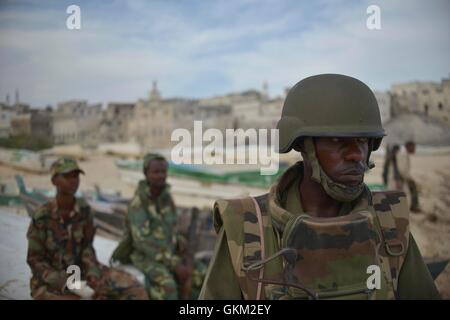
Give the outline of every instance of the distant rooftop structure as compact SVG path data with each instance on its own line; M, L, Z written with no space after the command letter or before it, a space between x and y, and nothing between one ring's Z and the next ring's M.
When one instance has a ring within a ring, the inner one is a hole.
M158 91L157 82L155 79L152 84L152 90L150 92L149 99L152 101L159 101L161 99L161 95L159 89Z

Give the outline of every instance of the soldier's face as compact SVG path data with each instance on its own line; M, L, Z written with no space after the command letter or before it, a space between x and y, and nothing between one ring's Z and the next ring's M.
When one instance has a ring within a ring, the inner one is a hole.
M317 157L322 168L325 172L333 181L346 185L353 186L358 184L363 181L364 173L367 166L366 162L368 154L368 138L314 138Z
M164 186L166 181L167 175L168 166L166 161L160 160L155 160L151 161L148 168L147 169L146 174L146 178L149 183L153 186L158 187L162 187Z
M80 173L81 172L75 171L73 171L68 173L62 174L58 174L53 177L52 182L55 186L57 188L57 192L61 194L75 195L78 189L80 181L79 177Z

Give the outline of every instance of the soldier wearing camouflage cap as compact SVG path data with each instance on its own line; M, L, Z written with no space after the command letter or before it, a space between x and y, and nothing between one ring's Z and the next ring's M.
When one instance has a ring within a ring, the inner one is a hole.
M175 204L170 193L170 187L166 182L168 170L168 163L162 155L154 153L150 153L144 156L143 167L144 179L139 182L133 198L128 208L126 234L112 256L112 260L124 263L131 263L145 274L145 285L150 299L172 300L180 298L179 286L191 276L191 271L183 264L178 252L179 245L184 240L176 231L177 214Z
M409 213L405 195L400 192L371 192L364 182L364 175L372 166L369 155L378 148L384 135L377 102L373 93L363 82L351 77L335 74L323 74L303 79L288 92L278 126L279 132L279 152L284 153L293 149L302 153L303 160L290 167L271 188L269 193L258 197L217 201L214 206L214 223L219 239L200 295L201 299L411 299L432 299L440 297L409 229Z
M36 299L80 299L84 294L80 291L70 289L67 284L69 275L67 271L70 266L78 266L81 272L80 276L82 281L87 281L87 285L93 290L93 299L146 299L147 295L144 289L132 275L101 265L98 261L92 244L95 233L92 214L90 208L84 200L75 197L80 182L79 174L84 173L75 160L70 158L60 158L51 165L51 180L56 189L56 197L40 207L34 213L27 233L28 245L27 261L32 272L32 278L30 284L31 296Z
M51 165L50 170L50 171L52 178L56 175L59 174L64 174L72 172L76 172L84 174L86 173L79 167L77 162L75 159L67 157L62 157L57 160Z

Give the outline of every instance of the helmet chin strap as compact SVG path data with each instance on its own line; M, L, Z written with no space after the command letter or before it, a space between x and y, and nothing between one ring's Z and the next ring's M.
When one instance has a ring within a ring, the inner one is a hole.
M313 138L309 137L304 137L304 152L307 159L312 169L312 174L311 178L322 186L326 193L332 198L338 201L343 202L350 202L358 198L364 190L365 186L364 182L360 182L357 186L347 186L336 182L329 178L321 167L316 154Z

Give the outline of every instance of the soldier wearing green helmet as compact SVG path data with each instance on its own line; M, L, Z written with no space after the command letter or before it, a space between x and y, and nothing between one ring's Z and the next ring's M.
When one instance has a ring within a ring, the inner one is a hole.
M370 159L371 152L377 150L385 133L382 127L377 102L373 93L363 82L348 76L336 74L322 74L303 79L290 90L285 100L281 117L277 127L279 131L279 153L285 153L293 149L301 153L303 159L288 169L270 189L269 193L262 196L228 200L218 200L214 205L214 224L219 237L200 295L201 299L438 299L438 292L409 229L409 212L405 195L397 191L371 192L364 182L364 175L372 166Z

